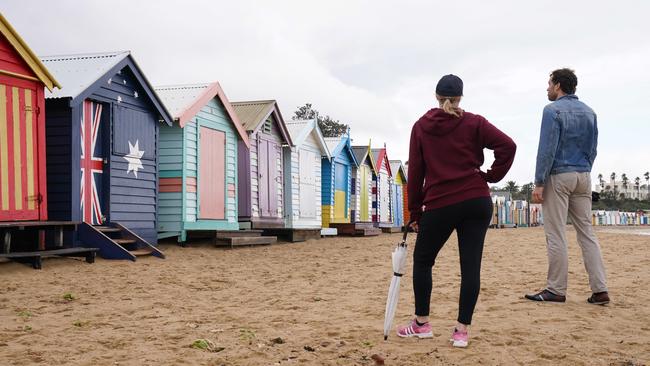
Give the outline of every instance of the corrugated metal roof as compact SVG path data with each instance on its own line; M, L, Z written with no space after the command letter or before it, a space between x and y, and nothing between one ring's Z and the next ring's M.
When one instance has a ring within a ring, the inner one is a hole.
M276 102L275 100L266 100L262 101L257 101L235 102L231 103L241 122L245 130L250 131L255 130L260 123L264 122L265 118L270 114Z
M378 166L382 166L381 165L379 161L380 154L383 149L371 149L373 160Z
M389 162L391 170L393 174L393 175L397 175L401 171L403 175L403 178L406 179L406 174L401 160L390 160Z
M295 143L299 140L302 140L302 134L305 134L305 128L313 123L313 120L293 120L285 123L293 142Z
M69 97L74 98L83 92L113 67L125 58L129 56L129 51L68 55L50 56L44 56L40 58L43 63L57 79L63 87L60 90L46 91L45 98L62 98Z
M352 149L356 159L361 164L366 156L368 150L368 146L352 146Z
M154 89L174 118L180 118L181 115L201 94L205 92L210 85L211 84L189 84L181 85L159 86L155 87Z
M332 155L334 155L335 151L342 141L342 137L327 137L324 139L328 148L328 149Z

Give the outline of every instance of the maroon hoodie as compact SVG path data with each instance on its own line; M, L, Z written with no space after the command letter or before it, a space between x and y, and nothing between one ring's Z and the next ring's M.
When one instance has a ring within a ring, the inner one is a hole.
M494 183L499 181L506 175L514 160L516 146L513 140L482 117L465 111L459 119L438 108L430 110L415 123L412 129L408 166L408 206L412 220L418 221L423 209L428 210L442 207L474 198L491 196L487 182ZM480 168L484 162L483 148L494 150L495 161L487 172L481 172Z

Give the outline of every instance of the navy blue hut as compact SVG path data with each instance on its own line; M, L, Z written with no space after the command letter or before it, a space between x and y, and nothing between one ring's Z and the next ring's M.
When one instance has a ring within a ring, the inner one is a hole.
M157 142L160 124L172 124L172 118L145 77L129 51L118 52L41 57L43 62L65 87L46 94L47 177L49 219L79 221L76 243L100 248L100 255L106 258L135 260L137 255L164 255L154 247L157 241L158 174Z

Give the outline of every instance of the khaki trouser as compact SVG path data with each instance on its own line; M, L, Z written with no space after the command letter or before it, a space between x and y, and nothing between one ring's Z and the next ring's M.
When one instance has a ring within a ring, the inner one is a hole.
M589 173L568 172L550 176L544 187L543 198L544 229L546 237L549 264L547 282L547 289L557 295L566 296L568 276L568 248L565 230L568 214L574 226L577 236L577 240L581 248L584 264L589 277L590 288L594 293L607 291L605 270L599 244L592 227L591 216L591 182Z

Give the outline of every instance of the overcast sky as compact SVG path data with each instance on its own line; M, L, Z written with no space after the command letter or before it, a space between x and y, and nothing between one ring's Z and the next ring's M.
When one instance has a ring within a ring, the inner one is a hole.
M504 180L514 180L521 184L533 180L536 152L549 72L558 67L574 67L579 79L577 95L597 112L600 132L599 149L592 176L626 173L632 180L650 169L650 21L650 1L597 2L591 1L466 1L446 2L418 1L261 1L146 1L122 0L100 1L2 0L2 12L38 55L130 50L153 85L219 81L231 101L276 99L286 120L298 106L308 102L321 112L350 125L354 144L387 145L389 158L407 160L411 125L434 104L433 95L438 78L447 73L458 74L466 83L462 108L485 117L516 140L518 150L514 165ZM491 162L491 152L486 151L487 163Z

